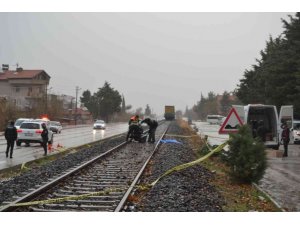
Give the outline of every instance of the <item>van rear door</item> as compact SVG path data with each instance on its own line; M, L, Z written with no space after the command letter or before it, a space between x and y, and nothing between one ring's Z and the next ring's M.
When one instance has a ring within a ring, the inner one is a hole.
M282 123L286 123L289 129L292 130L293 126L293 105L286 105L281 107L279 115L279 126L283 125L282 124ZM294 132L290 132L290 139L292 143L293 141L293 137L292 133ZM280 133L280 140L281 138L281 131ZM278 129L281 130L283 129Z
M234 105L231 107L235 108L236 111L238 115L243 123L244 124L246 124L245 118L245 114L244 107L243 105Z

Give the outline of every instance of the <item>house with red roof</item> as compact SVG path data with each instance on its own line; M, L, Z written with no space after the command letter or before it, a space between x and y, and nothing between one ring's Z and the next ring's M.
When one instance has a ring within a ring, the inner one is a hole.
M2 65L2 70L0 70L0 97L3 97L10 101L14 102L15 105L21 109L29 108L37 99L41 99L46 98L47 92L47 87L50 80L50 76L43 70L25 70L19 67L15 70L9 70L8 65Z

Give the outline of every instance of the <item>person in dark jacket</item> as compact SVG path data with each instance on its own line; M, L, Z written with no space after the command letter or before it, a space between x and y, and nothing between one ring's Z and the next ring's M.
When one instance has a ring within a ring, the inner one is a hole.
M267 131L264 125L263 119L262 121L261 119L258 123L257 132L256 130L257 136L258 137L262 140L261 141L265 142L266 140L266 135Z
M156 120L153 120L149 118L144 119L141 123L145 123L149 126L148 141L148 142L153 143L155 142L155 133L156 129L158 126L158 124Z
M44 149L44 156L48 155L47 154L47 150L48 136L48 130L46 126L47 125L43 123L42 126L43 130L41 134L42 138L42 145Z
M140 124L139 115L134 115L136 116L132 116L129 121L128 123L129 127L128 133L127 134L126 141L128 141L130 135L135 129L139 129Z
M9 125L7 127L5 131L5 137L7 141L6 158L8 157L8 153L10 152L10 158L14 158L12 157L13 153L14 144L17 138L17 131L15 126L14 125L14 121L11 121Z
M288 146L290 139L290 131L287 125L285 124L284 124L281 126L283 130L282 131L282 136L281 136L282 138L281 139L283 143L284 147L284 152L283 157L287 157L288 155Z

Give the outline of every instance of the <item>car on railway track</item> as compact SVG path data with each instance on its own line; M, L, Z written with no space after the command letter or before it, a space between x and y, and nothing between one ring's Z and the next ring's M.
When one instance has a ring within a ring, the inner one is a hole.
M39 119L40 120L32 120L24 121L21 125L19 129L17 129L18 136L16 142L17 146L20 146L23 141L28 147L30 143L38 143L42 144L42 139L41 134L43 130L42 128L42 124L45 123L48 130L48 142L49 144L53 144L53 132L49 129L50 127L50 121L47 121Z

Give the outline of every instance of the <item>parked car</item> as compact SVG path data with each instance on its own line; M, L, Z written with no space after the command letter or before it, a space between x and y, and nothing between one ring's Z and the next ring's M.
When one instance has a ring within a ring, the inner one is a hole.
M53 144L53 132L49 129L50 127L50 121L36 120L27 120L29 121L24 121L21 125L19 129L17 129L18 136L16 142L17 146L20 146L23 141L28 147L29 143L42 143L42 139L41 134L43 130L42 128L42 124L44 123L49 131L48 132L48 142L49 144Z
M28 121L33 119L27 118L20 118L15 121L15 125L16 129L19 129L21 125L24 121Z
M294 120L293 123L293 128L292 130L293 134L293 138L294 144L299 143L300 143L300 120Z
M56 121L50 121L50 129L51 131L57 133L55 134L60 133L61 133L62 129L62 126L60 122Z
M106 125L104 121L102 120L96 120L96 121L93 126L93 129L105 129L106 127Z

